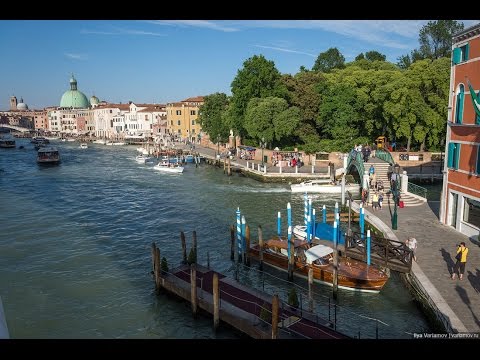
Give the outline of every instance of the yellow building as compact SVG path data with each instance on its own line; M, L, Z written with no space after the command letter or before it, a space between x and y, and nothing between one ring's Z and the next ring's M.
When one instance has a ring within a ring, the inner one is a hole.
M198 114L200 105L202 105L204 100L203 96L198 96L182 100L184 101L173 103L167 103L166 107L167 113L167 128L169 133L174 136L183 140L187 139L190 141L195 142L199 140L199 135L201 131L201 126L197 122Z

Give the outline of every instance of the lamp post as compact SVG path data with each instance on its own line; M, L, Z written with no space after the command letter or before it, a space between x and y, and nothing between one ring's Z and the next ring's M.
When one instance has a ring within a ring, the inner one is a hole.
M220 135L217 135L217 159L218 159L220 158L219 154L220 155L219 151L219 147Z
M266 143L264 137L262 137L260 144L262 152L261 153L261 164L263 168L264 165L264 149L266 145Z
M394 171L396 175L396 181L394 182L394 186L392 190L391 189L394 203L394 211L392 217L392 229L397 231L398 223L397 207L399 200L399 171L400 167L397 162L394 166Z

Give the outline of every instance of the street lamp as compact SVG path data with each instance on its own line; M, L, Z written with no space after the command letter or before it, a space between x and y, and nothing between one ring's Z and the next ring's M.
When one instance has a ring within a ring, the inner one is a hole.
M264 137L262 137L260 144L262 150L261 155L261 164L263 168L264 165L264 149L266 145L266 143Z
M394 211L392 217L392 228L393 230L397 230L398 225L398 221L397 208L399 200L399 171L400 167L397 162L394 166L394 171L396 175L396 179L394 183L393 189L391 189L394 203Z

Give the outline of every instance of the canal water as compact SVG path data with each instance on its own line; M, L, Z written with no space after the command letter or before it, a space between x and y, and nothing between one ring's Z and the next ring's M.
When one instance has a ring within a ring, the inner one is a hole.
M135 147L93 145L81 150L78 142L56 142L62 157L61 165L48 167L36 165L36 152L28 139L17 139L17 149L0 149L0 291L11 338L228 338L240 338L239 333L224 325L214 334L211 318L204 316L192 319L189 304L163 295L156 297L151 272L151 243L156 242L171 268L179 264L181 257L180 230L185 232L189 250L193 231L197 233L199 262L206 264L208 255L211 267L233 278L235 267L230 260L230 225L235 224L235 209L240 209L252 231L252 238L256 239L258 225L263 225L264 239L275 234L277 214L280 210L285 224L287 203L291 201L294 223L301 223L303 215L303 196L290 193L288 185L262 183L237 175L226 177L222 169L203 164L198 167L188 163L183 174L166 174L153 170L153 166L137 164ZM429 331L429 326L397 274L393 274L379 295L340 290L337 311L337 329L351 336L374 338L377 331L380 338L411 338L413 333ZM285 300L291 285L286 282L286 274L271 271L261 277L254 264L251 269L239 268L239 278L243 283L277 293ZM331 287L315 284L315 309L323 316L334 318L331 296ZM317 195L312 202L318 214L324 203L330 213L338 198ZM299 286L306 287L305 281L294 280Z

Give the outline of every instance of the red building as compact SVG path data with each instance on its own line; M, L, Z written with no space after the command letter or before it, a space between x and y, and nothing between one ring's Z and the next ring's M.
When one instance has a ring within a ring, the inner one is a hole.
M440 221L445 224L470 237L478 235L480 228L480 96L480 24L459 32L453 37L452 54L452 61L446 142L446 152L440 212ZM473 95L469 89L474 89Z

